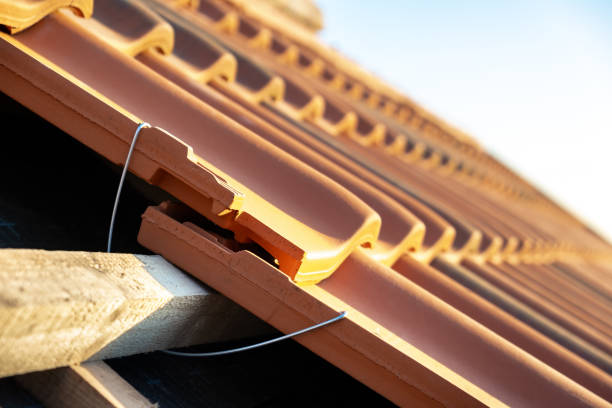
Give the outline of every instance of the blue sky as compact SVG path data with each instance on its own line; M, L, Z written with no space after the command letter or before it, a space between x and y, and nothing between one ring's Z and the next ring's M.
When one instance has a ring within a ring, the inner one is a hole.
M472 135L490 151L608 237L612 235L612 1L417 1L375 1L318 0L325 22L322 39L451 123Z

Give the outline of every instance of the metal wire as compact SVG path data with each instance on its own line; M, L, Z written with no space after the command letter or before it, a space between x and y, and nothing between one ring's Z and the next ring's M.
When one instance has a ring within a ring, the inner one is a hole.
M162 351L165 353L177 356L188 357L208 357L224 355L245 351L257 348L278 342L316 329L330 324L342 319L348 314L344 311L337 316L328 320L283 336L246 346L220 351L195 353L187 352L182 352L167 350Z
M119 203L120 197L123 187L124 181L126 176L133 151L140 132L144 128L151 128L150 124L143 122L137 128L134 134L123 169L117 191L114 203L110 224L108 236L107 247L107 252L110 253L116 215Z
M342 319L348 314L344 311L337 316L331 319L297 331L273 339L250 345L233 349L211 352L194 353L166 350L162 350L162 352L172 355L186 357L207 357L231 354L243 351L254 349L288 339L330 324ZM152 127L147 123L143 122L137 128L134 134L122 172L115 199L110 224L107 246L107 252L110 253L116 215L123 186L135 145L142 129Z

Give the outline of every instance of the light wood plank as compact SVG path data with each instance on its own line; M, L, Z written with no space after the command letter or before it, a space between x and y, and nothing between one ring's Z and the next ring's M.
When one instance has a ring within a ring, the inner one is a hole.
M231 301L191 278L159 256L35 250L0 250L0 377L77 364L85 361L116 357L169 348L256 336L269 332L269 327Z
M103 408L150 408L158 406L149 401L113 370L102 361L86 363L79 365L38 372L17 376L16 381L24 388L49 408L80 407Z

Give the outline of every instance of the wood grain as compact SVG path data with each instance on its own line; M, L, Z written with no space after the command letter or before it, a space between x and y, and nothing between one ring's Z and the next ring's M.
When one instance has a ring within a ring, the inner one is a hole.
M0 250L0 377L77 364L87 360L117 357L156 350L261 335L270 329L239 306L186 275L159 256L139 256L124 254L29 250Z
M40 401L48 408L79 407L104 408L149 408L156 407L156 404L151 403L111 368L103 362L90 362L82 365L78 365L22 375L16 377L17 382Z

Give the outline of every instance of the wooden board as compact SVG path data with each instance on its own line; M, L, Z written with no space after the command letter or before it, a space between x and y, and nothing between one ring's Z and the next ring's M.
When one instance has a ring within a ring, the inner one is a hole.
M269 332L269 327L226 298L194 280L158 256L140 256L121 254L10 249L0 251L0 377L77 364L87 360L116 357L168 348L256 336Z
M149 408L157 407L143 396L111 368L103 362L90 362L82 365L78 365L22 375L16 377L17 382L40 401L48 408L78 407L105 408Z

